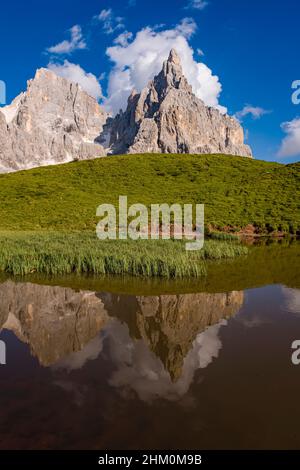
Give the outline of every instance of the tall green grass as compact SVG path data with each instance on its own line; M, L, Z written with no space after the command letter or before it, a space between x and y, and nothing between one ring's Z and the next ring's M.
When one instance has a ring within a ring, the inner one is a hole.
M206 274L206 260L216 260L236 257L247 253L247 248L237 243L207 240L202 250L191 252L185 251L185 242L171 240L167 241L133 241L129 240L119 241L99 241L94 233L67 233L51 232L47 233L13 232L0 233L0 271L16 275L24 275L32 273L43 273L53 275L58 275L74 273L86 273L99 275L112 274L123 275L127 274L135 276L171 278L200 277Z

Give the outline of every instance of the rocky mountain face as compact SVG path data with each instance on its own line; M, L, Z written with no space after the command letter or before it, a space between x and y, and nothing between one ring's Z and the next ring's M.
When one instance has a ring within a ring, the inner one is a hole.
M183 73L179 57L174 49L172 50L160 73L139 93L133 91L129 97L126 111L119 114L114 118L109 117L102 107L78 85L58 76L50 70L42 69L37 71L34 79L28 82L27 91L18 96L10 105L0 109L0 173L46 165L99 157L111 154L138 153L222 153L252 157L250 146L244 145L244 133L242 127L234 118L220 113L217 109L208 107L194 95L192 89Z
M128 100L128 105L126 111L119 114L105 126L106 134L110 134L109 151L114 154L129 153L188 153L192 154L211 153L220 153L252 157L251 148L244 144L244 132L237 120L230 116L221 114L217 109L205 106L204 102L195 96L182 70L180 59L175 50L172 50L167 61L163 65L162 70L140 94L133 91Z
M10 105L0 109L0 173L45 165L62 163L79 159L94 158L105 154L103 147L95 142L96 137L101 133L108 116L95 100L82 90L80 86L56 75L51 70L41 69L36 72L35 78L28 82L27 91L18 96Z

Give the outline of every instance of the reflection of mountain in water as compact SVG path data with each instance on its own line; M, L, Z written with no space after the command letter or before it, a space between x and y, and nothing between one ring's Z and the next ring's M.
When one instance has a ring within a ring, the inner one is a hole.
M169 372L174 381L180 377L184 360L198 334L204 331L207 327L218 323L223 319L230 317L238 311L243 303L244 296L243 292L232 292L227 294L213 294L199 293L195 294L151 296L147 297L139 296L123 296L107 295L104 299L104 303L110 315L117 317L127 323L132 337L143 339L148 346L161 360L165 367Z
M80 351L89 341L95 337L106 322L108 317L102 303L101 299L92 292L84 291L77 292L73 289L39 285L28 283L14 283L10 281L0 285L0 328L11 330L20 340L29 344L33 355L38 357L40 363L45 366L53 364L62 358L76 351Z
M126 368L131 362L136 374L148 375L153 378L165 374L174 381L178 381L184 372L184 368L187 358L195 362L195 353L197 357L195 367L205 367L216 355L221 346L217 336L222 319L230 317L239 310L243 302L243 292L233 292L226 294L214 294L200 293L196 294L151 296L146 297L106 294L84 291L77 291L67 288L37 285L28 283L14 283L10 281L0 285L0 328L11 330L20 340L29 344L33 355L45 366L56 364L62 367L79 368L90 358L96 358L102 348L101 341L109 340L111 347L111 353L114 357L117 370L112 380L125 386L130 376L124 375L124 368L121 363L130 349L132 356L126 359ZM97 338L101 330L102 336Z

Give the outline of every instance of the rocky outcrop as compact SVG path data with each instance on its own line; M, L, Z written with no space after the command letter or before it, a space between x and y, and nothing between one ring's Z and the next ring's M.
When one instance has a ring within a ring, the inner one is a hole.
M220 153L252 157L251 148L244 144L244 133L242 127L235 118L221 114L219 110L205 106L204 102L194 95L192 89L183 73L179 57L174 49L172 50L160 73L140 93L133 91L128 100L128 105L126 111L121 113L107 123L103 136L98 142L104 143L110 133L108 152L115 154L130 153L187 153L191 154L212 153Z
M27 91L18 96L10 105L0 109L0 172L19 170L45 165L62 163L78 159L81 160L106 155L103 147L94 140L102 133L103 126L107 119L107 114L99 105L96 100L83 91L78 84L70 82L47 69L41 69L36 72L35 78L29 81Z

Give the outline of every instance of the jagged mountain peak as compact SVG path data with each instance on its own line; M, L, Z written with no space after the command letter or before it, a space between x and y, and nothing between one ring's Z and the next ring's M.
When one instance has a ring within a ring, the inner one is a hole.
M43 67L36 70L35 76L33 80L38 80L42 78L51 78L55 80L57 80L61 78L51 70Z
M36 92L38 90L44 89L46 93L46 91L52 88L57 90L62 89L70 88L72 85L75 89L79 86L75 83L73 83L66 79L58 75L51 70L46 68L40 68L36 70L34 78L27 81L27 89L25 93L27 97L32 93Z
M179 54L177 53L175 49L172 49L167 60L163 64L162 70L149 84L150 88L154 88L158 94L161 98L165 97L168 92L171 88L179 89L180 88L185 89L188 93L192 93L192 88L184 75Z
M221 153L246 156L252 156L250 148L244 144L244 134L241 125L233 118L222 114L216 109L205 106L204 102L194 95L192 88L184 74L179 53L172 49L160 72L140 93L133 90L128 99L127 109L111 119L101 106L77 84L57 75L54 71L44 68L37 69L34 79L28 80L26 92L21 93L10 105L0 109L0 173L50 164L56 164L79 159L95 158L109 154L134 153Z
M130 97L126 111L118 115L106 126L105 135L110 133L109 152L114 153L189 153L193 154L210 153L222 153L252 157L251 148L244 144L244 133L240 124L230 116L221 114L219 110L205 106L204 102L193 94L192 88L183 72L180 57L176 50L172 49L167 60L163 64L161 72L138 94L134 93Z
M169 56L167 62L176 65L180 65L181 67L181 60L179 55L176 50L177 49L172 48L170 51Z

